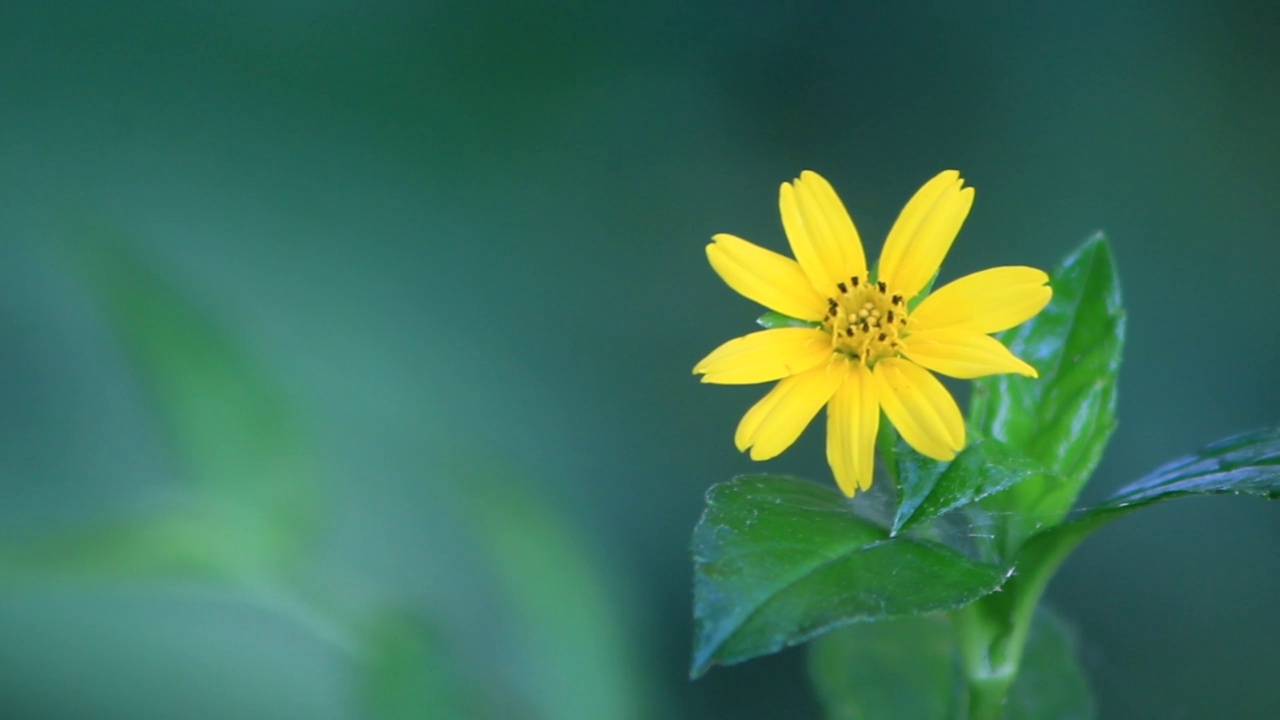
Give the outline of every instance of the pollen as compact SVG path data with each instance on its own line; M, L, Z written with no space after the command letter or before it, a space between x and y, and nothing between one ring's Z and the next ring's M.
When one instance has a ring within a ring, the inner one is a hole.
M827 298L828 312L822 328L831 334L833 348L838 352L871 366L881 359L899 355L899 340L906 334L907 312L902 294L893 294L889 285L884 281L872 283L864 276L853 276L846 282L837 283L834 294Z

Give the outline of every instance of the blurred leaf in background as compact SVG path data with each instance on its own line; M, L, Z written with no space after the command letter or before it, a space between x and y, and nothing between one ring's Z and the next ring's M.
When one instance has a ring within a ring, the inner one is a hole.
M593 718L601 720L626 720L652 716L656 703L642 703L643 674L626 628L621 625L618 600L605 591L590 540L571 531L553 509L523 487L506 480L512 473L478 470L454 470L467 481L461 514L475 531L474 542L489 562L486 572L491 574L511 616L510 633L502 646L515 671L508 679L530 706L523 716L545 718Z
M97 580L171 580L195 578L262 586L276 585L299 574L310 557L323 522L324 494L312 449L290 400L227 334L216 328L207 315L138 256L120 232L104 222L82 221L65 230L60 247L73 270L100 303L103 315L126 349L160 418L179 470L176 484L185 489L175 507L127 520L111 520L102 525L24 539L10 538L0 546L0 583L11 584L30 577Z
M505 473L477 470L474 456L443 473L453 480L435 483L437 500L452 504L467 534L455 540L489 585L423 566L430 582L464 585L478 603L494 607L489 623L506 635L495 647L484 628L441 626L417 603L369 582L356 568L333 570L321 562L329 516L319 463L294 403L234 338L138 255L125 235L101 223L82 223L67 232L61 248L92 293L132 360L157 412L180 469L176 484L185 490L171 507L82 527L35 529L6 534L0 545L0 586L10 589L128 583L160 588L190 583L277 611L302 628L337 646L354 660L355 697L369 719L525 717L630 720L641 717L640 671L618 608L604 589L596 557L552 509ZM277 717L279 709L262 708L262 717ZM170 711L184 713L180 697ZM484 664L466 660L483 654Z
M371 617L365 640L365 662L360 683L360 696L371 717L380 720L418 720L429 717L444 720L479 720L498 717L493 709L486 709L482 703L495 697L496 693L482 695L474 692L453 661L446 641L407 609L390 607Z

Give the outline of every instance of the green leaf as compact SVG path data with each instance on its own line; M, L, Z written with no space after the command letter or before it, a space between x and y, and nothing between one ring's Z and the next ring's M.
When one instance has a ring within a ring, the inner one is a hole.
M1257 496L1272 499L1280 498L1280 429L1264 429L1216 442L1191 455L1167 464L1117 492L1101 505L1087 511L1071 521L1038 532L1025 543L1017 558L1017 573L1000 594L988 596L965 610L978 609L990 604L988 616L995 618L988 634L996 638L1001 655L1014 651L1005 646L1015 636L1019 620L1040 597L1056 570L1074 548L1088 535L1113 520L1141 507L1177 497L1224 494Z
M963 682L957 667L955 629L945 616L935 615L852 625L837 629L815 640L809 647L809 674L826 720L947 720L956 716L962 706Z
M914 720L954 720L963 716L966 692L960 667L957 631L945 616L927 616L845 626L820 638L810 645L809 673L826 720L879 720L899 718ZM1094 716L1093 698L1077 657L1071 629L1054 613L1042 607L1035 616L1019 672L1005 704L1005 720L1088 720Z
M939 543L904 536L890 537L888 529L853 514L849 501L834 488L794 478L767 476L746 476L715 486L708 492L706 509L693 536L695 641L691 675L698 678L714 663L730 664L799 643L840 624L927 613L958 607L997 589L1009 575L1005 567L977 562Z
M892 529L895 534L906 528L918 526L941 515L1026 481L1045 476L1042 468L998 441L980 438L971 442L954 460L947 462L933 460L917 453L904 443L899 443L896 454L900 499Z
M1099 510L1107 508L1130 510L1142 505L1179 496L1224 494L1260 496L1270 499L1280 498L1280 429L1266 428L1219 440L1192 454L1168 463L1113 494Z
M1041 532L1027 545L1026 559L1018 561L1020 565L1051 563L1055 567L1076 544L1089 534L1111 521L1142 507L1158 502L1185 496L1236 495L1280 499L1280 429L1268 428L1222 439L1194 453L1169 463L1117 491L1101 504L1084 512L1074 520Z
M814 328L821 327L821 323L817 322L805 321L795 318L773 311L768 311L757 319L757 324L766 329L784 328L791 327L809 327Z
M1097 234L1067 258L1052 276L1053 299L1037 317L999 336L1015 354L1038 368L1039 379L1001 374L975 381L969 421L981 435L1000 440L1053 473L994 496L988 507L1005 513L1018 526L1011 529L1014 544L1039 526L1056 524L1066 515L1099 460L1115 424L1116 387L1126 322L1112 256L1104 236Z
M73 267L89 287L138 370L140 381L152 397L185 480L193 486L200 513L223 513L227 533L240 526L252 528L257 541L243 545L245 550L265 554L257 560L284 568L309 552L325 511L311 445L289 398L280 386L243 348L239 339L219 326L181 290L133 251L128 240L103 225L83 223L65 234L63 247Z
M891 475L897 482L898 504L892 524L892 531L896 533L911 519L927 497L932 493L942 476L950 468L950 463L933 460L915 451L904 441L899 440L887 453L881 451L895 468ZM961 454L968 452L968 447Z

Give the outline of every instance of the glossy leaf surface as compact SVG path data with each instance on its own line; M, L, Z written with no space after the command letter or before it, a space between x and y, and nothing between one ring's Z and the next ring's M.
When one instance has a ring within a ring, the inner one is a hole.
M1239 495L1280 499L1280 428L1266 428L1223 439L1207 446L1195 453L1173 461L1119 490L1100 505L1085 512L1072 521L1042 532L1028 546L1028 562L1059 561L1069 549L1094 530L1119 517L1147 505L1179 497L1214 495Z
M1015 543L1036 528L1057 523L1067 513L1099 460L1115 424L1116 387L1125 330L1125 315L1112 256L1105 238L1098 234L1064 260L1052 275L1053 299L1043 311L1028 322L1002 334L999 338L1017 355L1038 369L1039 379L1003 374L975 381L969 422L981 435L1003 441L1015 450L1041 465L1053 475L1023 483L1011 491L993 497L989 508L1008 513L1019 525L1011 529Z
M693 537L695 637L692 676L698 677L714 663L729 664L794 645L840 624L920 614L958 607L997 589L1008 576L1005 567L975 561L944 545L903 535L891 538L887 528L853 514L849 501L834 488L788 477L748 476L714 486L707 495L707 506Z
M945 513L1032 479L1043 477L1044 471L1033 462L1019 455L997 440L979 439L970 443L954 460L947 462L936 461L921 455L902 443L898 445L896 466L900 493L900 503L894 519L893 529L895 533L931 520Z
M1280 498L1280 429L1266 428L1219 440L1192 454L1168 463L1116 492L1104 504L1103 508L1128 508L1178 496L1224 494L1261 496L1270 499Z

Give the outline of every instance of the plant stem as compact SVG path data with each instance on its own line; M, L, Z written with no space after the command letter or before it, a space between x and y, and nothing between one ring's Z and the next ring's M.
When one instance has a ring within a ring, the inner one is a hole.
M1051 531L1031 539L1019 555L1016 574L1002 589L952 613L952 619L958 630L963 667L969 692L969 720L999 720L1003 718L1006 697L1017 676L1023 651L1036 608L1053 574L1086 533L1059 527L1060 532Z
M997 686L969 685L968 720L1003 720L1006 700L1009 683L1004 683Z
M969 706L968 720L1000 720L1003 716L1005 698L1017 674L1021 648L1016 642L1012 642L1013 614L1008 594L1002 592L982 599L953 613L952 617L957 627L963 668L968 688Z

